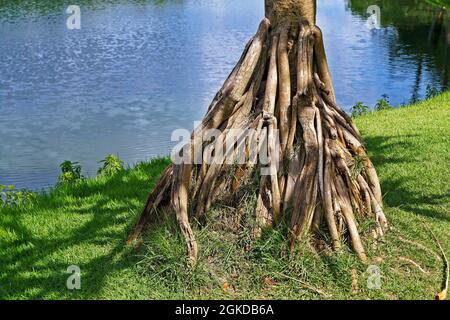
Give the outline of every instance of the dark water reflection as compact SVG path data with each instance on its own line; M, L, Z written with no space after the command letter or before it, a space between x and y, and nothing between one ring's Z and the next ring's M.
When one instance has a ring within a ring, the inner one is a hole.
M0 1L0 183L12 183L22 187L37 189L54 184L58 173L58 164L67 159L82 162L85 174L94 174L99 160L109 153L117 153L129 164L156 156L168 154L172 145L171 132L177 128L191 129L195 120L201 119L211 99L237 60L246 42L254 33L263 14L263 0L110 1L83 1L77 1L82 11L81 30L68 30L65 23L68 16L64 11L72 1ZM428 49L426 34L432 19L432 11L427 15L426 22L406 30L388 24L380 30L369 30L365 23L365 13L351 7L349 1L319 1L318 23L325 32L326 45L339 103L348 110L357 100L373 105L382 94L388 94L393 104L407 103L412 96L423 97L428 84L441 88L444 78L444 45Z

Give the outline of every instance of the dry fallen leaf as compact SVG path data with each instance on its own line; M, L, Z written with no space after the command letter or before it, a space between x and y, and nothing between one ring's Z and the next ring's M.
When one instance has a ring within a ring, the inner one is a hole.
M265 285L270 286L274 286L278 284L273 278L269 277L264 277L264 279L263 280Z
M205 287L201 287L200 289L200 293L205 294L203 295L209 294L210 291L209 288Z
M377 264L381 264L383 262L383 258L381 257L376 257L374 260L375 263Z
M352 292L353 294L357 294L359 292L358 283L358 273L356 269L352 269L352 285L351 283L352 288Z
M446 299L447 297L447 288L445 288L445 289L437 294L436 294L435 298L437 299L435 300L439 300L441 301Z

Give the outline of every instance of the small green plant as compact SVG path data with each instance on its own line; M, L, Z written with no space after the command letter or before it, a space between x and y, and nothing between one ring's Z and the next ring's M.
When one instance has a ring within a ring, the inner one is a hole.
M425 0L426 2L430 4L441 8L445 7L449 8L450 6L450 1L448 0Z
M0 184L0 208L9 207L29 207L33 204L37 197L36 193L26 190L18 190L12 185L6 186Z
M100 161L99 163L103 166L99 168L97 173L101 175L111 176L123 170L124 168L124 163L118 156L113 154L109 154L106 158Z
M367 114L369 111L369 107L361 102L356 102L356 103L351 109L351 117L354 118Z
M381 98L381 99L378 100L374 108L374 110L379 111L384 110L388 110L393 108L392 104L391 106L390 104L388 95L384 94L383 94Z
M429 84L428 83L426 90L426 100L430 99L437 96L441 93L440 90L433 86Z
M62 172L60 176L59 177L59 181L63 183L71 183L79 180L82 179L81 170L81 165L77 162L72 162L67 160L60 164L60 167Z

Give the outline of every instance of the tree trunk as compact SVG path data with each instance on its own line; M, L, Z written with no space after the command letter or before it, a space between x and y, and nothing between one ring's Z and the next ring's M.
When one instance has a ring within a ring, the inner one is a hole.
M229 195L239 195L239 190L255 176L258 169L267 173L261 176L254 217L258 224L255 234L284 218L290 220L289 235L292 249L299 239L304 237L310 232L322 229L328 232L332 247L337 250L341 247L346 232L351 245L363 262L366 258L358 227L358 218L374 219L377 233L381 235L388 227L382 208L381 190L376 172L368 157L359 132L348 115L337 106L324 48L321 30L315 25L316 15L316 0L265 0L266 16L261 23L256 34L247 45L241 58L214 99L200 126L194 130L190 143L183 149L183 163L171 165L164 173L158 184L150 195L142 215L130 234L128 242L133 242L152 220L156 210L171 203L188 247L188 255L191 262L195 263L198 251L196 240L190 224L190 216L202 217L212 205ZM261 158L253 155L263 149L266 140L269 163L253 165L252 160ZM208 129L219 129L221 133L212 144L204 141L203 133ZM238 150L245 150L243 161L236 166L228 160L238 155ZM206 161L213 153L217 154L223 144L226 152L220 160ZM203 153L201 165L192 163L200 147ZM242 129L236 140L228 141L234 129ZM250 135L246 135L247 129L252 130Z
M288 20L291 22L299 22L302 20L306 22L311 25L315 25L316 17L316 0L265 0L265 9L266 17L273 23L271 24L276 24Z

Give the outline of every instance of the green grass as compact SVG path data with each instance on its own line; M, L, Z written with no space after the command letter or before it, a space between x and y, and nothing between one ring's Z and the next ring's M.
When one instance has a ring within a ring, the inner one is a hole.
M244 213L238 220L230 207L217 207L209 214L206 222L196 228L200 251L199 264L192 270L186 267L184 244L173 218L162 215L160 221L153 225L140 244L133 246L124 246L127 233L141 210L148 192L167 163L167 159L158 159L138 165L114 176L90 179L73 186L61 186L40 197L32 210L0 209L0 299L168 299L182 298L227 299L316 299L325 297L335 299L432 299L443 281L443 263L420 244L438 253L437 245L431 234L429 228L438 236L446 252L450 255L449 177L450 91L433 99L407 107L370 114L356 119L381 179L387 216L393 228L380 243L364 237L371 263L379 266L382 272L381 290L367 289L367 266L360 263L348 248L338 253L331 253L326 249L318 255L308 243L290 255L286 238L286 226L283 222L273 230L266 231L260 240L252 240L249 229L252 219ZM71 291L66 288L66 268L74 264L81 268L81 290ZM426 274L402 258L412 259L426 270ZM352 278L358 285L358 291L352 290ZM230 286L224 291L224 283Z

